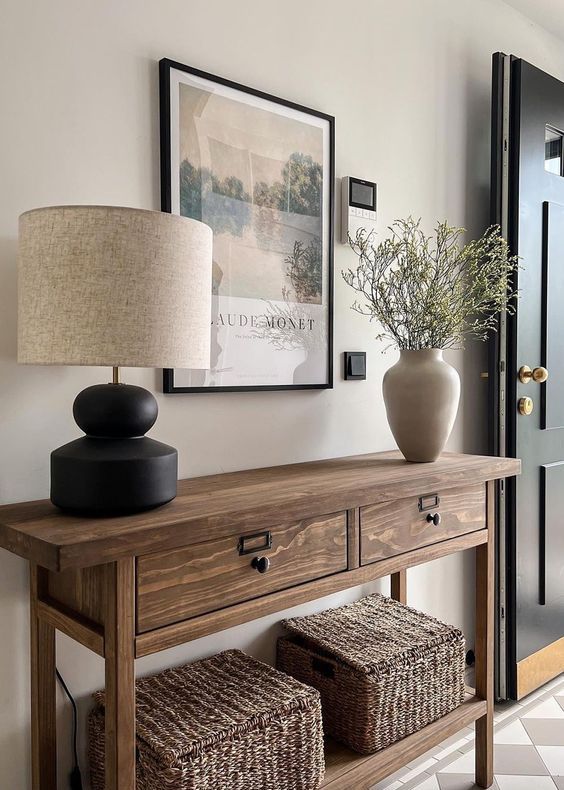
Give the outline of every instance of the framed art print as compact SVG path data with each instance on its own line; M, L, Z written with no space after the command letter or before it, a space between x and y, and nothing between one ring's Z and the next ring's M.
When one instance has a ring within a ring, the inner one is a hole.
M164 370L164 392L318 389L332 387L332 295L334 172L334 118L166 59L160 62L162 210L206 222L213 230L212 320L210 325L212 354L210 370Z

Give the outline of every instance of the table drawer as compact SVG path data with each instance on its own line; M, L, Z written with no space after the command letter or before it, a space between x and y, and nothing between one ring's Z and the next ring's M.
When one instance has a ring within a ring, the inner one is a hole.
M347 570L347 520L344 512L273 527L257 534L250 530L240 535L140 557L137 562L137 631L144 632L328 575ZM268 569L261 573L255 565L260 558L263 570L268 563Z
M390 501L360 508L361 544L361 564L367 564L460 535L485 528L485 485L479 484Z

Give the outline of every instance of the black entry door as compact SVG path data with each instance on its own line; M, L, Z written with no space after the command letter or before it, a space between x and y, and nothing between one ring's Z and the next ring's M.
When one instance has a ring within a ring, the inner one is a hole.
M495 451L522 459L522 475L500 490L498 646L499 665L498 696L520 698L564 670L564 151L564 83L522 60L497 53L494 57L493 77L492 200L494 220L499 222L522 266L518 274L519 297L516 315L502 322L491 371Z

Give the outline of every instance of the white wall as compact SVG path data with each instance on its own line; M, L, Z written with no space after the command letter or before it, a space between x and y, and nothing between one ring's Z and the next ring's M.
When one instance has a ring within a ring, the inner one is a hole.
M70 410L75 393L88 384L107 380L107 370L16 366L16 238L18 213L35 206L65 203L97 203L159 208L158 84L157 61L166 56L335 115L337 176L355 174L379 181L380 227L410 213L430 223L443 216L477 234L486 224L488 212L490 59L493 50L511 51L564 78L563 45L499 0L242 0L96 0L3 0L0 36L0 502L46 497L49 450L78 435ZM383 356L373 339L374 328L348 308L353 298L337 273L352 262L352 253L337 244L335 292L335 389L325 392L159 396L160 419L152 435L179 447L181 476L386 449L394 445L386 423L380 389L383 372L394 360L394 353ZM0 562L0 790L23 790L29 787L27 568L24 562L2 550ZM471 640L473 611L462 599L472 582L472 557L457 557L410 572L410 601L464 627ZM450 449L485 451L485 387L478 374L484 363L483 348L450 355L463 377L463 398ZM270 659L279 617L275 615L139 662L140 673L235 645ZM85 713L89 692L103 684L102 662L65 638L60 638L58 664ZM368 350L368 381L342 382L339 357L344 349ZM125 371L127 380L159 391L159 376L152 371ZM360 595L357 590L300 608L309 611ZM66 788L66 764L58 785ZM67 730L61 738L66 760Z

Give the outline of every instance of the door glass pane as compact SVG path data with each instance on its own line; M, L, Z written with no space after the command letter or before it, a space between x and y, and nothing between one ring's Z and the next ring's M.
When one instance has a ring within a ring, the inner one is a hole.
M557 175L562 175L563 172L562 165L563 134L549 126L545 126L545 170Z

